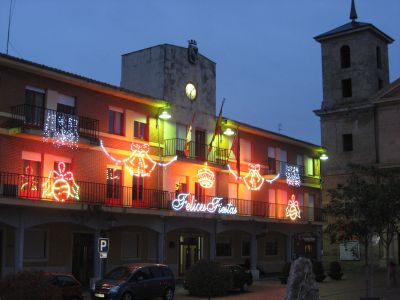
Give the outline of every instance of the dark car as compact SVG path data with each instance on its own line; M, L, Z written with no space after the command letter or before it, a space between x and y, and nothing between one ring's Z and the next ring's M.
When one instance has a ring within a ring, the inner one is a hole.
M76 280L74 276L69 274L51 273L46 273L44 276L49 283L57 287L60 291L63 300L83 300L82 294L83 290L82 286L80 282Z
M91 298L94 299L123 300L140 299L161 297L167 300L172 300L174 296L175 286L175 281L173 273L168 266L159 264L133 264L116 267L106 274L102 280L97 281L91 289Z
M243 291L247 291L249 286L252 284L253 280L250 270L247 270L243 267L239 265L224 265L224 267L228 268L232 274L233 276L233 288L239 288Z

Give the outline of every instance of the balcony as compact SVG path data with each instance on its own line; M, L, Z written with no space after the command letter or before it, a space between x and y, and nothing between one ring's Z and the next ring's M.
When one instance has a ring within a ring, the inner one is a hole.
M212 146L210 153L208 150L209 144L201 144L194 141L190 141L188 145L187 153L185 155L185 151L186 139L181 139L176 138L174 139L168 139L164 140L164 156L174 156L185 157L185 158L204 162L208 162L220 165L226 165L228 161L229 155L229 150Z
M127 186L120 186L116 187L111 185L81 181L77 183L80 188L79 193L79 200L72 198L65 201L68 203L75 203L113 207L118 207L144 209L157 209L167 211L172 211L172 201L178 197L175 192L164 191L155 189L143 189L139 191ZM48 199L42 196L42 190L43 184L48 178L46 177L0 172L0 203L2 198L22 199L28 201L49 201L53 202L56 200ZM229 202L237 208L237 215L242 216L291 221L286 216L286 209L287 205L232 198L223 198L221 204L226 206ZM314 207L300 206L301 221L323 221L323 216L320 208ZM206 204L210 203L214 197L212 196L203 196L198 202ZM187 214L195 215L200 213L191 212ZM58 204L62 206L63 202Z
M43 107L33 106L24 104L11 107L12 119L12 126L21 127L24 129L44 129L46 124L46 120L50 117L55 120L55 124L51 125L57 129L62 127L68 130L71 125L65 120L73 120L77 127L79 136L87 139L92 143L97 143L99 136L99 121L95 119L65 113Z

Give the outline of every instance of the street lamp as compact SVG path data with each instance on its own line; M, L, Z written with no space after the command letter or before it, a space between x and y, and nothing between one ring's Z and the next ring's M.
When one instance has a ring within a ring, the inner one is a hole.
M171 118L171 114L169 113L168 109L164 108L165 109L162 109L158 116L160 119L167 120Z
M324 153L320 156L320 160L324 161L328 160L328 156Z

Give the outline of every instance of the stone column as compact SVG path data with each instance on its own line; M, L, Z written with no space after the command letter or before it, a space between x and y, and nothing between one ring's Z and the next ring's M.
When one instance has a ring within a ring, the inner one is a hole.
M318 231L316 234L316 255L317 261L321 261L322 259L322 240L322 233Z
M15 231L15 255L14 270L15 272L19 272L23 271L24 251L24 231L25 231L22 220L20 220L20 225Z
M214 233L210 233L209 238L209 252L210 250L209 256L210 260L215 260L216 258L216 234Z
M158 232L158 262L162 264L165 263L165 234L164 232L160 232L159 234Z
M258 280L259 278L259 271L257 270L258 252L257 241L256 236L257 235L253 234L251 236L250 253L250 267L253 277L254 280Z
M286 248L287 252L286 250L287 255L286 256L286 260L287 262L291 262L293 259L293 249L292 245L293 241L293 236L290 232L287 237Z
M98 251L98 240L101 236L101 232L99 228L98 230L95 231L94 238L94 261L93 259L94 265L94 269L93 267L94 273L94 279L100 279L101 277L101 271L102 273L101 266L100 255Z

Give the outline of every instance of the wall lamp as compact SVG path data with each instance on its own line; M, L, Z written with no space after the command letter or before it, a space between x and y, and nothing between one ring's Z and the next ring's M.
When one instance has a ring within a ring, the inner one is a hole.
M158 117L159 118L165 120L167 120L171 118L171 115L168 109L169 108L164 108L162 109L161 109L159 114Z
M320 156L320 160L324 161L328 160L328 156L324 153Z
M234 131L229 127L225 129L223 133L223 134L227 136L231 136L235 134L235 131Z

